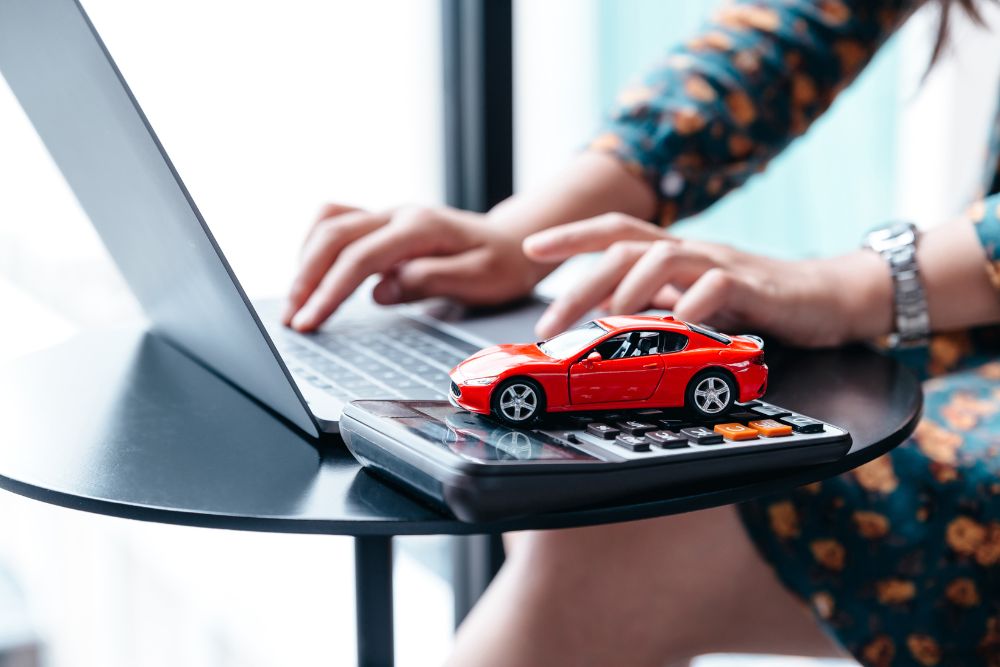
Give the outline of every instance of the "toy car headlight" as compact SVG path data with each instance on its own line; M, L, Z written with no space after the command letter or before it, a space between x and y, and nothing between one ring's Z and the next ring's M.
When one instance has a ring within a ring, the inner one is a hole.
M471 386L486 386L491 384L495 382L497 378L495 375L491 377L487 377L471 379L466 380L462 383Z

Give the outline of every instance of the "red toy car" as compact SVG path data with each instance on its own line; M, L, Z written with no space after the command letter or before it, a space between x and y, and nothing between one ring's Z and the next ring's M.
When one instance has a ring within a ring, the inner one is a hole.
M499 345L481 350L452 369L451 402L473 413L488 414L511 426L525 426L548 412L685 407L700 417L716 417L728 411L734 403L756 399L766 392L768 370L763 360L763 341L754 335L729 336L666 316L612 316L589 322L540 343Z

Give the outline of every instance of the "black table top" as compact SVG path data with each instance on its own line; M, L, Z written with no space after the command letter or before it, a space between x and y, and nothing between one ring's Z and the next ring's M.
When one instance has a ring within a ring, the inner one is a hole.
M157 337L136 329L88 333L60 346L17 361L0 372L0 487L28 497L81 510L148 521L245 530L356 535L453 534L575 526L647 518L746 500L832 476L866 462L899 444L914 428L923 404L918 380L897 363L861 346L825 351L778 349L767 357L771 368L769 401L850 429L855 442L848 457L836 463L745 480L739 486L702 484L669 498L644 498L625 504L483 524L463 523L440 514L365 473L335 436L315 441L298 432L231 385Z

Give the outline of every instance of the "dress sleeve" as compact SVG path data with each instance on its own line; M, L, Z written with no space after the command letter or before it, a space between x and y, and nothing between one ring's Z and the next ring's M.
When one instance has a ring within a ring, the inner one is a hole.
M636 173L647 179L660 197L659 221L664 225L701 211L759 171L828 108L836 95L858 75L881 45L920 2L916 0L741 0L721 6L700 34L676 48L637 85L623 90L604 130L590 143L590 149L614 154Z
M969 210L967 215L972 221L980 241L984 248L987 270L994 287L1000 290L1000 193L996 193L974 204Z

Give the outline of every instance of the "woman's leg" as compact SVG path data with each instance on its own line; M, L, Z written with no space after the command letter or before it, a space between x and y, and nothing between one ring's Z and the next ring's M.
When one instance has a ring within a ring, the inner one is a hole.
M492 585L459 630L450 663L456 665L643 665L658 666L681 664L695 656L716 651L768 652L826 656L841 655L833 643L819 630L806 607L785 590L755 550L732 506L652 520L578 529L522 533L512 537L507 561Z

